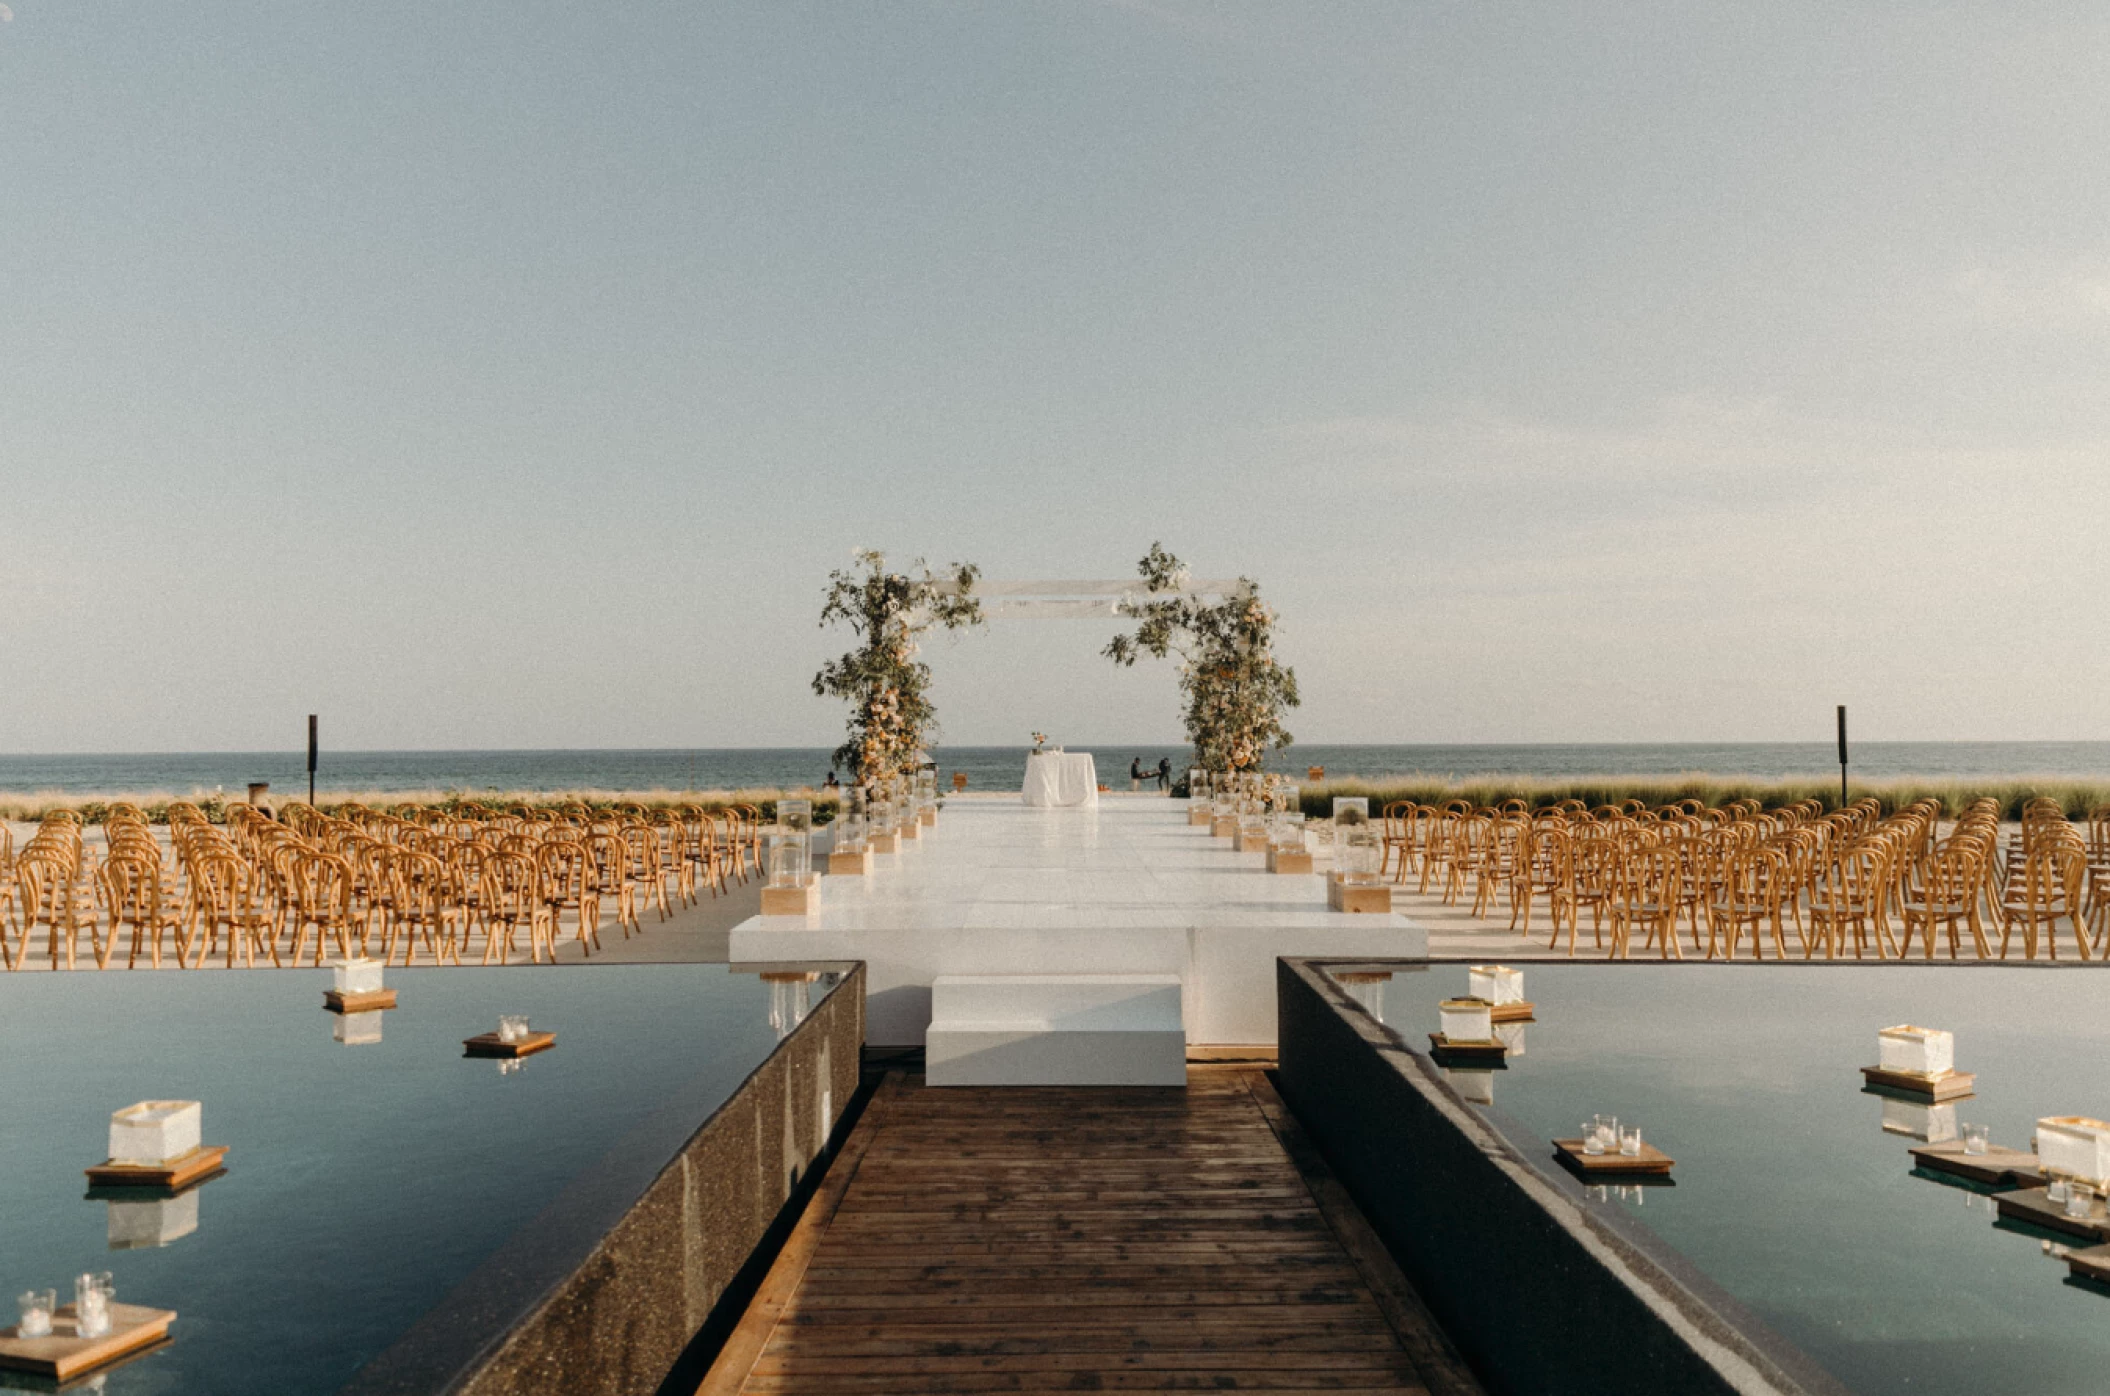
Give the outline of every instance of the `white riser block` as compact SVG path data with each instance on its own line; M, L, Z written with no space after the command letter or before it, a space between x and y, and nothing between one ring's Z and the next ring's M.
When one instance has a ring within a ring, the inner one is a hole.
M1130 1030L1041 1031L1009 1025L951 1027L933 1023L926 1036L926 1079L928 1086L1184 1086L1186 1082L1185 1035L1183 1028Z
M933 980L931 1011L932 1023L1018 1024L1062 1030L1109 1030L1178 1028L1182 1023L1181 979L1176 975L1019 975L940 975Z

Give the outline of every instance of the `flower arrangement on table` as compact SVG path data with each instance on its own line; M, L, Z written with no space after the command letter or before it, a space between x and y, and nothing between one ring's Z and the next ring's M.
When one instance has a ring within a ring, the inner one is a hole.
M1042 754L1047 740L1046 734L1037 731L1030 734L1034 743L1032 754Z

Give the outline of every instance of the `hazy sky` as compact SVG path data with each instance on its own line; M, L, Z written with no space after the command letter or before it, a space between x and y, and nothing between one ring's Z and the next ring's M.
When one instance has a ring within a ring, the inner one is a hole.
M0 61L0 751L293 747L316 709L339 747L832 744L843 714L806 683L841 640L813 626L826 575L860 545L981 563L991 577L1119 577L1158 538L1206 575L1252 574L1283 613L1281 645L1307 696L1291 727L1311 741L1823 739L1840 700L1863 738L2110 738L2110 11L2099 4L1204 3L1200 0L667 5L10 0ZM1172 672L1098 660L1107 625L1022 623L931 647L949 740L1168 739L1179 732Z

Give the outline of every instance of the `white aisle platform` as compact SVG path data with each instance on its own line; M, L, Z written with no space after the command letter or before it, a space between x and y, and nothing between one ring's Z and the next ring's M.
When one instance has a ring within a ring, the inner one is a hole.
M1268 874L1263 854L1239 854L1205 827L1188 825L1185 801L1115 797L1092 809L1035 809L1001 798L948 800L938 823L896 855L880 855L873 875L823 879L820 912L810 917L751 917L731 932L731 960L736 963L860 959L867 963L868 1039L875 1046L922 1045L931 1016L931 983L941 975L1175 975L1182 983L1183 1015L1189 1045L1265 1045L1276 1041L1275 962L1278 956L1418 956L1426 953L1426 933L1404 917L1331 912L1320 876Z

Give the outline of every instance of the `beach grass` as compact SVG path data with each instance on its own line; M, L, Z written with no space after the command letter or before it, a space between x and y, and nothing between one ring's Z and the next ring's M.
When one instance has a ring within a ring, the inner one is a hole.
M1756 800L1767 810L1815 799L1828 810L1839 806L1840 788L1836 778L1804 777L1775 778L1694 772L1663 776L1479 777L1457 780L1428 776L1341 779L1302 786L1301 803L1308 816L1327 817L1334 796L1368 796L1373 814L1395 800L1436 806L1462 799L1478 807L1494 807L1519 799L1535 810L1575 799L1592 808L1638 799L1652 808L1695 799L1712 808L1740 800ZM1876 799L1886 814L1922 800L1935 800L1948 818L1982 797L1998 801L2002 819L2019 819L2024 804L2037 797L2054 798L2070 818L2083 818L2092 810L2110 808L2110 782L2048 775L1986 778L1897 778L1849 781L1849 800Z

